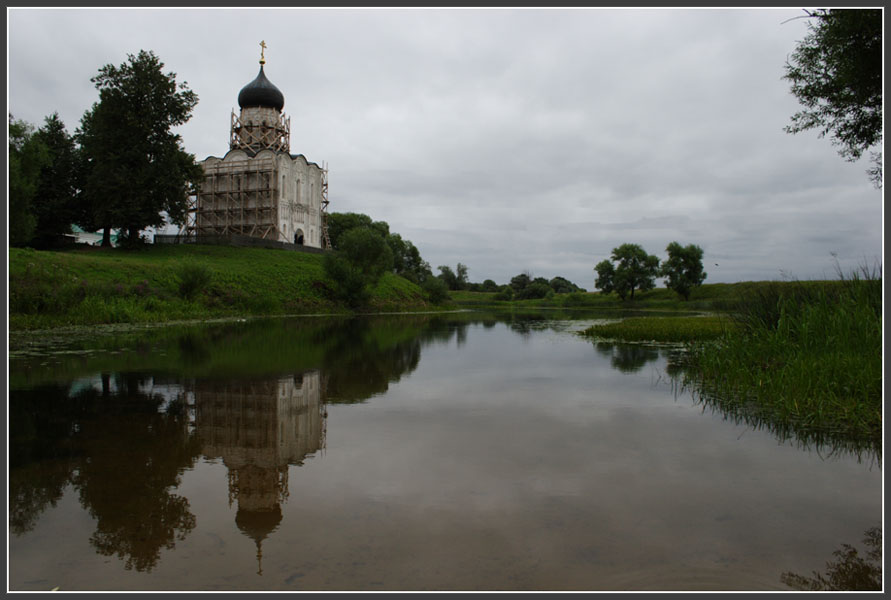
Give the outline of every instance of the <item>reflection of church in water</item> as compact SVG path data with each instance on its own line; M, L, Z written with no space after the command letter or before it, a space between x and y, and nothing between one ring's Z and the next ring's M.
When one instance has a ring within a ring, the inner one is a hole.
M195 424L203 446L202 453L209 458L221 458L228 469L229 503L237 503L236 524L243 533L254 540L257 546L258 572L262 575L262 541L277 528L282 518L281 504L288 497L288 471L290 465L301 465L306 457L325 447L325 409L321 401L323 382L319 371L309 371L299 375L269 380L249 380L238 382L197 382L195 386Z

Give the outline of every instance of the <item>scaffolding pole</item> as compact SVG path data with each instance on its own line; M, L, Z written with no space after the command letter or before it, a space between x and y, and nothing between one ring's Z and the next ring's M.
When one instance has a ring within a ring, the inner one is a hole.
M327 210L329 202L328 193L328 170L327 163L323 162L321 170L321 205L322 217L321 221L324 244L323 249L332 249L332 247L329 236L328 225L328 214Z

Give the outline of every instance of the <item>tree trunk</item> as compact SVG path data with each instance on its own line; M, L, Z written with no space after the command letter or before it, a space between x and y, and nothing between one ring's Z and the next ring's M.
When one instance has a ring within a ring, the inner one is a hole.
M110 227L103 227L103 236L101 244L102 247L110 247L111 245L110 231Z

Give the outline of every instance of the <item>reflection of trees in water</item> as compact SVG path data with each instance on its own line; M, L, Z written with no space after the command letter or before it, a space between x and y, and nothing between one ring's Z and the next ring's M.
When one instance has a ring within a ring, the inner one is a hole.
M418 337L424 346L435 344L448 344L452 339L456 339L459 346L465 344L467 337L467 331L470 326L478 321L468 321L467 318L458 318L454 315L438 315L426 318L423 327L418 330ZM484 321L484 323L489 323L489 321Z
M347 403L360 402L372 396L387 391L390 382L398 381L403 375L416 369L420 359L421 344L418 338L419 329L390 321L374 322L368 319L353 319L334 330L318 334L325 342L325 350L321 365L326 377L326 401L334 403Z
M524 338L528 338L533 331L542 330L549 322L542 314L509 313L502 316L505 323L511 331L518 334Z
M68 402L68 386L47 385L24 391L9 391L9 417L10 421L8 445L9 451L9 527L13 534L20 535L32 529L41 513L59 500L69 482L76 456L76 451L71 443L74 425L69 413L78 411L80 407L77 401Z
M810 578L789 572L782 573L781 579L784 583L797 590L812 591L822 590L831 591L874 591L882 589L882 531L880 527L872 527L865 532L863 542L869 548L864 559L859 553L857 549L848 544L843 544L842 548L833 552L837 560L827 562L827 569L825 575L814 571L814 576Z
M9 492L9 526L12 534L21 535L34 528L42 511L55 506L62 496L70 478L71 467L67 460L52 460L31 463L10 471L8 480Z
M39 513L55 502L64 486L70 482L78 492L81 503L96 520L96 529L90 541L100 554L120 556L128 569L151 570L159 558L161 548L172 548L176 540L184 538L196 523L186 499L171 493L179 483L181 472L193 464L200 450L188 431L188 419L180 398L174 400L142 391L144 379L137 374L117 378L115 391L111 391L107 377L102 390L90 388L69 395L68 386L40 390L39 406L22 406L33 399L35 391L10 393L11 406L30 433L30 448L43 447L42 456L38 455L19 439L13 445L17 450L16 462L11 465L10 480L16 483L11 495L16 533L23 533L33 527Z
M599 341L594 343L596 351L603 356L610 359L613 368L624 373L632 373L641 370L647 363L656 361L660 355L660 350L656 347L637 344L621 344Z
M199 456L199 446L189 435L188 417L181 396L167 405L165 412L158 409L168 400L161 395L144 393L139 390L145 379L137 375L129 374L118 379L118 393L95 392L99 406L94 416L80 423L82 460L71 480L80 492L80 501L98 523L90 541L101 555L116 555L124 560L128 569L151 570L159 560L161 548L173 549L176 540L182 540L195 527L195 516L190 512L188 500L170 492L179 485L181 473Z

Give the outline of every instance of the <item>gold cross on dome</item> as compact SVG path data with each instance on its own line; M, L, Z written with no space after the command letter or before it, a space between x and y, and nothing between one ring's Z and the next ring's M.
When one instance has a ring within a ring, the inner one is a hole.
M260 62L261 64L265 64L265 50L267 47L265 43L265 41L261 41L259 45L261 46L261 58Z

